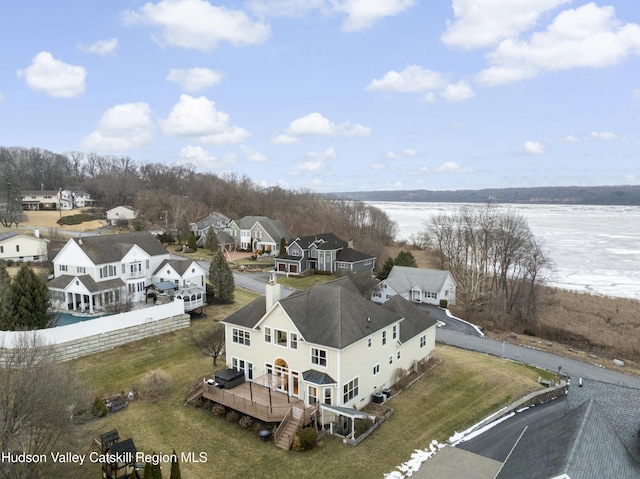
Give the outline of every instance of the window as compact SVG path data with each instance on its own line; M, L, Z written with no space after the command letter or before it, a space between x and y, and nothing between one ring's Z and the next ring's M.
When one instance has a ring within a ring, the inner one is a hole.
M290 348L295 350L296 349L298 344L297 333L292 333L294 332L290 333Z
M77 273L80 274L86 274L86 267L78 266L77 267Z
M426 335L424 335L420 337L420 348L422 348L426 346Z
M241 344L246 346L250 346L250 332L241 330L235 328L233 329L232 330L232 341L235 343Z
M379 374L380 370L380 365L378 362L373 368L373 374L374 376L378 374Z
M325 367L327 366L327 352L328 351L316 348L311 348L311 363L317 365Z
M368 348L371 348L372 344L372 339L370 336L367 341L367 344Z
M275 329L274 332L276 342L278 345L286 347L287 345L287 333L288 332Z
M332 403L332 390L330 387L326 387L324 390L324 404L331 405Z
M4 253L4 246L0 246L0 253Z
M393 325L392 330L392 339L395 340L397 339L397 325Z
M359 381L357 377L346 383L343 387L343 403L347 404L346 403L358 396L358 383Z
M245 378L249 380L253 380L253 364L244 360L236 358L232 358L232 368L245 374Z
M20 250L20 245L16 245L16 252L19 252Z
M269 343L271 343L271 328L269 327L265 327L264 330L264 342Z
M61 272L67 272L68 270L68 266L66 265L59 265L59 268Z
M393 364L393 355L390 355L389 358L389 363L390 365Z
M401 359L401 352L399 349L397 352L396 359L399 360Z
M317 401L317 388L313 386L310 385L308 388L308 396L309 404L315 404Z
M382 331L382 346L385 346L387 342L387 334L386 330L384 331Z

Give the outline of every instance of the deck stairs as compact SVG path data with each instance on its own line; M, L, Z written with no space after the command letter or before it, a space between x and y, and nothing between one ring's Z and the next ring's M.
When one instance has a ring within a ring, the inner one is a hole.
M286 416L277 429L274 438L275 445L282 450L290 450L296 433L303 425L304 417L304 411L301 409L293 406L290 411Z

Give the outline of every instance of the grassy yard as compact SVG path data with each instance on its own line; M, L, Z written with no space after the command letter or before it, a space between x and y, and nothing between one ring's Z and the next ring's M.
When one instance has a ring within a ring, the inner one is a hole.
M315 478L321 476L332 477L371 478L380 477L408 459L414 449L426 448L433 438L443 442L456 431L460 431L515 399L539 387L536 382L539 372L529 367L440 345L435 352L443 362L410 387L387 402L396 412L376 432L357 447L347 446L336 438L328 437L314 450L304 453L279 451L272 443L261 443L256 435L200 409L184 405L185 394L190 385L200 376L214 371L211 359L200 354L189 342L189 336L210 326L214 320L224 318L230 311L251 301L256 296L238 289L235 306L209 306L206 318L194 321L191 328L138 342L74 361L72 365L79 375L90 396L114 394L135 387L149 370L161 370L172 376L171 393L167 398L153 402L144 399L133 402L122 412L75 427L71 435L58 444L59 451L89 452L93 438L114 428L118 429L121 438L133 437L138 449L146 453L207 452L208 463L182 463L181 469L183 477L198 478L238 478L245 477L268 478ZM73 471L61 471L64 477L99 477L99 465L85 463L80 476L76 465ZM219 360L218 369L224 365L224 360ZM168 478L168 464L164 469Z

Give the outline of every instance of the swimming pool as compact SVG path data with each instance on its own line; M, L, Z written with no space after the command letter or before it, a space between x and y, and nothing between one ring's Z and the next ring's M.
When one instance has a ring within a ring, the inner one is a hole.
M107 314L85 315L78 315L70 313L56 313L59 317L57 322L54 326L63 326L73 324L90 320L105 316Z

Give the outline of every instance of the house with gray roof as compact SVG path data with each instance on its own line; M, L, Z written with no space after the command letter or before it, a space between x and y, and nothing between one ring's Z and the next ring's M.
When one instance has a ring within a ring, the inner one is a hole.
M371 300L378 303L384 303L396 295L399 295L412 302L438 305L441 300L445 300L450 304L455 304L456 296L456 286L454 278L449 271L399 266L395 265L392 269L388 277L377 285L371 290Z
M310 270L315 270L340 274L364 271L372 272L375 267L376 257L353 249L352 244L339 238L333 233L322 233L314 235L295 238L286 247L286 253L275 258L275 270L291 274L300 274Z
M234 240L237 249L256 251L264 250L274 255L278 253L281 240L283 237L287 243L294 239L294 235L278 220L274 220L264 216L246 216L240 219L230 221L226 230Z
M211 226L217 232L221 232L225 230L231 221L228 217L221 213L217 212L212 212L200 221L190 224L191 229L196 237L200 237L206 234L206 233Z
M228 367L243 372L246 380L269 386L275 392L282 393L301 401L307 406L321 405L323 422L334 424L345 409L360 409L391 386L418 363L426 361L434 354L436 321L428 312L420 310L412 303L399 296L382 305L374 303L363 297L348 277L317 285L306 291L295 293L285 298L280 297L280 287L274 276L267 286L266 296L258 299L224 319L226 339L225 349Z
M43 261L47 259L47 252L48 240L39 237L39 230L36 228L34 236L22 234L12 231L8 231L0 234L0 260L8 261L27 262L27 261L38 262Z
M146 300L146 287L152 284L155 279L154 274L165 260L169 260L169 253L159 241L147 231L122 234L72 238L65 245L53 260L54 266L54 278L48 284L53 305L60 309L86 310L92 313L96 310L102 310L108 305L122 301L124 297L130 297L134 303Z

